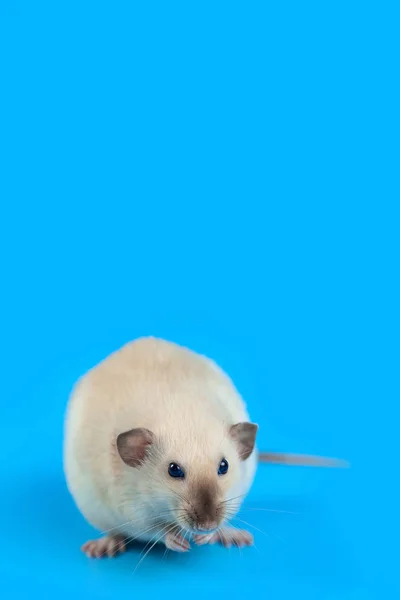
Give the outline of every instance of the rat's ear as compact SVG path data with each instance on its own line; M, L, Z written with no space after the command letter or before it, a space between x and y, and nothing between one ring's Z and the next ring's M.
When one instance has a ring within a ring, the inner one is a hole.
M136 468L141 466L146 456L147 450L154 440L154 434L150 431L144 428L136 428L121 434L117 438L117 446L120 456L125 463L129 466Z
M238 447L239 451L239 456L241 460L246 460L251 454L254 448L258 425L248 422L243 422L231 426L230 430L230 434L231 438L235 441Z

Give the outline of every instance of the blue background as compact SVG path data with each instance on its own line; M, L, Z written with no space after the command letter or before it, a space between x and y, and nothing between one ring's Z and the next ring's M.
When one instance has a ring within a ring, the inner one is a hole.
M398 598L398 503L395 496L398 480L399 323L398 318L399 197L398 16L393 2L245 2L241 3L1 2L1 245L0 584L3 597L82 598L151 597L245 597L341 599ZM260 447L343 457L353 462L350 471L262 468L241 517L252 524L257 548L240 551L205 546L183 556L153 550L133 575L141 548L114 560L89 561L78 551L81 544L93 533L74 507L64 485L61 456L63 416L69 391L77 377L124 342L146 333L165 337L212 356L233 378L260 426ZM299 514L277 513L251 509L269 507Z

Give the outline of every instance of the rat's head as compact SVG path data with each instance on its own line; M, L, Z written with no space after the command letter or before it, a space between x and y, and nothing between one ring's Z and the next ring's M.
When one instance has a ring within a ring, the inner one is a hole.
M257 425L248 422L238 423L219 431L211 427L201 433L187 430L178 436L156 434L144 428L133 429L119 435L117 439L118 452L125 464L142 472L143 480L147 482L150 502L160 508L160 517L173 522L192 533L210 532L218 528L224 520L229 519L234 509L240 502L239 496L243 462L249 458L254 448L257 429Z

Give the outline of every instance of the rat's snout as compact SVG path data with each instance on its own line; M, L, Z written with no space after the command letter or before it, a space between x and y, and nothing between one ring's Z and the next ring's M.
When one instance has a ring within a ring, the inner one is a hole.
M221 506L218 500L216 491L213 487L205 486L197 490L195 495L192 498L188 511L188 516L191 523L191 527L197 531L206 532L210 532L216 529L222 521Z

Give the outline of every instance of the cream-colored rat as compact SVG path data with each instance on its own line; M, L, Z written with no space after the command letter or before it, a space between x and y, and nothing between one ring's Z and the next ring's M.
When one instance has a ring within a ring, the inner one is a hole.
M251 545L253 538L249 532L230 527L228 522L238 511L252 484L258 461L292 464L311 464L330 465L326 459L273 453L257 455L255 448L257 425L251 423L244 403L228 376L212 361L178 345L153 338L143 338L128 344L87 373L76 385L69 403L65 427L64 463L68 487L80 511L95 528L104 532L104 537L87 543L81 548L89 556L113 555L125 549L126 542L133 539L164 543L168 549L187 552L191 540L198 544L220 542L226 545Z

